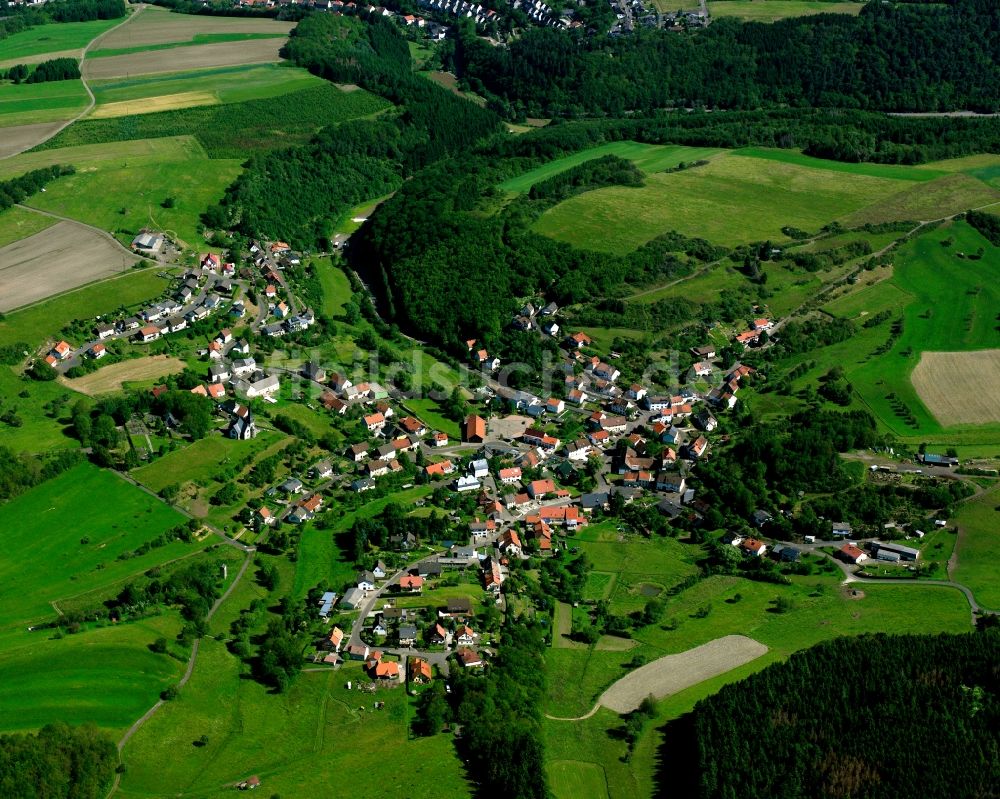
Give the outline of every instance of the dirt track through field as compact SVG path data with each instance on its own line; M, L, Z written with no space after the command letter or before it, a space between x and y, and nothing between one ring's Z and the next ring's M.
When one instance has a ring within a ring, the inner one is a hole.
M1000 349L965 352L925 352L911 375L911 382L923 402L942 426L965 424L983 424L1000 422Z
M155 379L182 371L185 367L185 362L177 358L164 355L155 355L109 365L81 378L72 379L60 378L59 382L69 388L91 396L120 391L124 383Z
M88 80L173 72L197 69L281 61L278 52L285 40L278 38L270 38L199 45L129 54L88 60L84 64L84 74Z
M36 234L20 240L0 249L0 311L8 311L83 285L110 275L127 271L137 259L87 227L73 222L62 221Z

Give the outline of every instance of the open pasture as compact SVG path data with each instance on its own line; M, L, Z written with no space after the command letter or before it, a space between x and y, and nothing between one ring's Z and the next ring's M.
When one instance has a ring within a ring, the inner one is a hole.
M923 352L910 380L921 399L941 425L1000 423L1000 349L966 352Z
M544 213L535 224L536 231L577 246L598 251L615 253L633 250L653 238L671 230L727 246L762 240L785 241L781 227L791 226L810 231L888 197L911 184L894 179L842 172L729 153L713 157L707 165L676 173L648 175L644 187L606 187L572 197Z
M0 51L5 67L8 62L27 63L29 58L36 57L53 58L72 54L77 55L92 40L104 32L121 23L123 19L111 19L69 23L55 23L40 25L5 38Z
M233 796L232 783L259 774L265 791L291 797L329 794L330 774L363 773L386 794L421 799L468 796L471 790L449 735L410 738L408 725L413 716L411 701L402 687L367 695L347 690L347 684L365 680L360 663L350 663L339 669L302 674L288 692L277 694L252 680L240 679L241 665L219 641L204 639L191 682L132 738L122 754L128 766L119 792L122 797L145 797L161 794L163 785L184 786L185 794L213 799ZM203 733L209 741L202 747L193 744ZM371 709L375 700L386 703L379 711ZM372 760L373 751L386 754Z
M828 0L713 0L708 3L709 15L717 18L734 17L741 20L766 23L787 18L830 13L857 15L864 6L862 2L832 2Z
M266 38L241 41L232 41L139 52L86 60L83 69L86 79L105 79L135 75L177 72L182 67L194 69L272 62L280 61L279 51L284 39Z
M156 156L139 161L131 159L116 143L87 151L85 165L81 164L75 174L61 178L51 183L44 194L36 195L29 200L33 207L75 219L112 233L126 243L140 230L146 227L164 231L186 245L197 249L204 241L199 229L200 217L204 210L219 200L241 170L240 161L233 159L209 159L197 143L189 140L156 151ZM57 163L73 163L72 153L55 150L37 154L39 159ZM173 201L170 207L164 207L169 197Z
M124 251L93 231L72 222L60 221L51 227L0 248L0 311L8 311L72 289L107 276L127 271L138 259Z
M322 85L322 81L304 70L283 64L260 64L183 72L95 82L92 86L98 107L87 118L101 118L150 113L195 106L243 102L249 100L274 97L284 94Z
M969 174L951 174L929 183L908 186L903 190L846 216L841 222L850 227L866 224L877 224L898 220L932 221L957 214L969 209L985 206L1000 202L1000 190Z
M3 84L0 90L0 128L17 127L70 119L85 108L88 102L88 97L81 81L77 80L66 80L46 83L16 85L12 84Z
M61 378L61 381L66 387L81 393L93 396L120 391L126 383L153 381L184 370L186 363L177 358L164 355L155 355L120 362L103 367L83 377L72 379Z
M207 16L179 14L153 6L147 6L141 15L127 25L104 38L94 52L143 46L194 41L199 35L250 34L288 34L296 23L263 18Z
M84 463L31 490L0 508L0 522L4 545L0 555L0 631L53 619L57 613L50 603L111 586L150 567L194 552L196 545L174 542L137 557L119 560L117 555L133 550L186 520L178 512L112 473Z
M996 564L1000 553L1000 489L995 487L981 496L962 504L954 518L954 522L960 530L957 551L957 565L951 574L952 578L962 582L972 590L977 600L983 607L1000 611L1000 582L997 578Z
M499 186L505 191L521 193L530 189L534 184L588 161L608 155L613 155L632 161L639 169L648 174L659 172L676 166L680 163L706 159L720 152L718 148L697 148L693 147L646 144L630 141L619 141L604 144L555 159L536 168L508 180Z
M904 309L902 333L890 351L880 356L856 358L842 362L852 383L867 404L896 435L911 436L946 433L944 419L938 420L930 413L911 382L911 374L920 361L922 353L969 352L1000 348L1000 337L996 317L1000 302L1000 286L994 277L1000 261L1000 249L992 246L965 222L957 222L926 233L902 247L897 254L892 283L910 298ZM923 393L940 392L928 382L929 371L922 375ZM980 259L960 257L960 253L975 254L981 246L984 252ZM887 325L878 328L884 342L889 336ZM910 421L901 409L913 414Z

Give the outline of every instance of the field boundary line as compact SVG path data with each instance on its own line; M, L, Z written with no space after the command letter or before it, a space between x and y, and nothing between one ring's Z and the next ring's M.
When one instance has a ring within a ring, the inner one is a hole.
M96 106L96 98L85 77L83 68L88 52L106 36L124 26L136 18L148 7L142 3L135 12L129 15L119 24L103 32L90 41L82 50L79 60L80 80L89 98L89 104L75 116L61 124L58 128L45 135L42 139L0 158L2 160L19 155L52 139L68 127L87 115Z

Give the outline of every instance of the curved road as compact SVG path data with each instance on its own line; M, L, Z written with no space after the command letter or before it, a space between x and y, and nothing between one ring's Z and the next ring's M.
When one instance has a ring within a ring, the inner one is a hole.
M89 97L89 104L74 117L62 123L56 128L45 135L40 139L4 156L0 156L0 160L13 157L40 145L59 134L66 128L88 114L95 107L96 99L90 87L84 74L84 62L89 51L105 37L138 17L145 9L146 5L140 5L135 12L126 17L121 23L105 31L90 41L82 51L79 62L82 84Z

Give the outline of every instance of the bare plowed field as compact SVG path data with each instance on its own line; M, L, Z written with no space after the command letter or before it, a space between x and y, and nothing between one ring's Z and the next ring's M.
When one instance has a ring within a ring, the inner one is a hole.
M745 636L728 635L682 653L665 656L637 669L619 680L604 692L599 700L599 704L621 714L635 710L645 698L651 695L658 699L675 693L713 677L724 673L764 655L768 650L766 646Z
M0 311L5 312L69 290L110 275L125 271L138 260L88 228L64 220L41 232L0 249Z
M1000 349L965 352L925 352L911 375L911 382L928 409L942 426L965 424L984 424L1000 422Z
M84 71L87 79L104 79L149 74L165 73L216 67L275 62L280 60L278 52L285 40L277 38L206 44L90 59L84 62Z
M162 355L157 355L131 360L109 365L81 378L72 379L60 378L61 383L76 391L93 396L120 391L125 383L153 380L182 371L186 364L178 358Z
M42 142L47 138L64 123L59 121L46 123L5 127L0 134L0 159L9 157Z
M296 23L266 19L232 18L176 14L153 7L147 7L141 15L127 25L112 32L101 41L98 50L120 49L151 45L190 41L198 34L263 34L288 33Z

